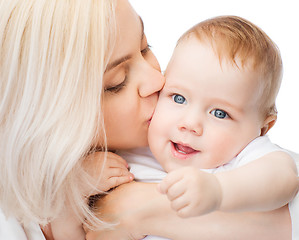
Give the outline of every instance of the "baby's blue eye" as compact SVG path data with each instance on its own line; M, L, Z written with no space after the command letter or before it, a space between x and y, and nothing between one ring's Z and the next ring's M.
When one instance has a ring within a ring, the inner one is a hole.
M228 118L229 116L225 111L218 109L214 109L216 110L212 110L211 113L213 115L216 117L221 119Z
M175 95L172 96L172 97L174 101L175 102L179 104L184 104L186 100L182 95L175 94Z

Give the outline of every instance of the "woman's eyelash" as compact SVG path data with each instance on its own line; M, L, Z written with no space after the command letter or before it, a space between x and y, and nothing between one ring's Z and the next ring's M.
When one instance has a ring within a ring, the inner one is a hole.
M104 91L107 92L118 93L121 89L122 91L122 88L126 86L127 78L125 78L124 81L123 81L119 84L115 86L105 88Z
M103 90L106 92L118 93L118 92L123 89L122 88L126 86L127 78L125 78L124 81L123 81L119 84L115 86L107 87ZM147 48L145 48L141 50L141 53L144 57L151 49L151 47L148 43L146 47Z
M148 52L150 51L152 46L148 44L147 44L146 48L145 48L141 50L141 54L144 55Z

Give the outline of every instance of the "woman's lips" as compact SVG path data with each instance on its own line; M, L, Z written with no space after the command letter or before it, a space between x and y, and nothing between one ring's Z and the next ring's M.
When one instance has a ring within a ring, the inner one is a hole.
M154 114L153 112L152 114L148 121L147 120L148 124L150 124Z
M200 152L200 151L194 149L186 145L179 143L171 142L171 151L174 157L178 158L183 160L191 157L196 154Z

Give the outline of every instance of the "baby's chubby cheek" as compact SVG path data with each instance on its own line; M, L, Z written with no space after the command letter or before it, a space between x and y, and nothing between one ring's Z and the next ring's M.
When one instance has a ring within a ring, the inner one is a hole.
M152 119L149 126L148 133L148 140L149 146L151 149L154 144L155 140L155 133L154 135L155 131L155 127L153 123L153 117Z
M148 143L151 150L154 155L156 155L157 152L159 152L159 145L161 145L162 133L160 127L159 122L155 116L155 113L150 123L148 131Z

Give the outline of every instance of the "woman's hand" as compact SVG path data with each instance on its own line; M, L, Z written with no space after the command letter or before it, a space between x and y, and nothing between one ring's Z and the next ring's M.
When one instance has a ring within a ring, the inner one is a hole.
M143 233L141 226L147 222L142 216L148 216L148 212L155 214L155 207L162 195L157 192L155 184L132 182L131 183L122 185L113 190L112 192L100 198L94 206L94 210L100 219L104 221L115 225L110 229L100 229L96 231L92 231L88 229L84 229L87 233L85 238L88 240L102 239L106 240L133 240L142 239L147 235ZM152 185L151 191L147 191L146 185ZM153 197L155 191L158 197L159 198Z
M83 167L87 173L91 176L91 188L87 188L86 192L88 196L93 195L99 193L94 190L96 186L97 191L104 192L122 184L130 182L134 179L134 175L129 172L127 162L121 157L111 152L94 152L85 159L83 163ZM106 161L104 160L106 156Z
M105 192L112 188L128 182L132 181L134 177L132 173L129 172L127 163L124 159L117 155L113 153L109 152L96 152L91 154L84 160L83 165L84 170L89 176L90 183L83 184L85 187L82 196L87 196ZM77 217L73 211L72 207L66 206L60 217L51 222L50 228L52 232L51 233L55 240L62 240L66 239L79 240L85 240L85 233L83 229L82 223Z

